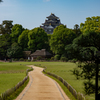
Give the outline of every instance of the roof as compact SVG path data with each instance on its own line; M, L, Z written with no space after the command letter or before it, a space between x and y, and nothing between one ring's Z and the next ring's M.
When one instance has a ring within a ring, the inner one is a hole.
M23 51L24 55L27 57L31 55L31 51Z
M52 18L56 19L60 18L51 13L51 15L46 18L52 19Z
M43 49L41 50L37 50L32 54L30 55L33 56L52 56L52 54L47 51L45 50L47 49Z

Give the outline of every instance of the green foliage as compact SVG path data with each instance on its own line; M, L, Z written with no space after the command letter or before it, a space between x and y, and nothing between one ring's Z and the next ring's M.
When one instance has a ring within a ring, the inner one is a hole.
M3 34L5 35L1 35L0 38L0 57L2 58L6 57L7 50L10 46L11 44L11 40L10 42L11 38L9 34Z
M86 32L90 31L91 30L96 30L94 31L98 30L98 29L100 25L100 16L95 16L97 17L94 16L92 17L90 17L86 18L86 19L85 23L81 23L80 26L80 28L83 33Z
M42 60L42 58L43 57L39 56L35 59L40 60Z
M24 58L20 58L19 61L24 61Z
M92 81L85 81L84 84L85 87L84 90L86 93L87 94L89 95L95 93L95 86Z
M52 56L50 60L54 60L54 56L53 58Z
M64 57L61 57L60 60L64 62L64 61L68 61L68 58Z
M55 28L50 40L50 47L53 52L53 53L58 54L63 54L65 51L65 46L71 43L72 43L73 40L76 36L74 32L70 29L66 28L66 26L62 25L59 26Z
M85 82L84 85L84 86L86 94L90 94L95 92L95 91L93 92L94 89L92 88L93 86L93 80L95 77L96 70L96 66L97 60L100 61L100 58L96 56L96 52L99 51L100 51L100 44L99 46L100 40L100 32L96 32L95 30L90 30L87 32L88 31L83 31L86 32L75 39L74 40L72 46L71 44L72 48L70 49L74 52L72 52L75 58L78 58L76 59L80 62L77 69L75 75L76 73L76 76L80 76L81 74L82 78L88 79L87 80L86 84ZM78 72L78 67L79 68L79 74ZM89 18L88 20L90 20ZM84 61L84 65L83 63ZM77 75L78 73L79 75ZM100 72L99 73L100 75Z
M37 50L44 49L47 47L45 45L48 40L47 33L41 28L35 28L31 30L28 35L29 40L28 45L29 49L33 52Z
M73 31L75 32L76 36L79 36L81 33L80 29L78 24L75 24L74 27Z
M18 43L22 48L23 49L28 48L28 40L29 42L28 36L29 30L25 29L27 30L24 30L18 38Z
M18 58L23 56L22 49L17 43L14 43L10 46L12 47L8 49L7 52L7 56L10 58Z
M60 60L60 54L59 56L58 54L54 56L54 60Z
M18 38L21 34L24 29L23 29L22 25L16 24L12 27L11 35L12 39L12 43L16 42L17 43L18 42Z
M8 20L4 20L0 26L0 34L11 34L11 30L13 26L12 23L13 21Z

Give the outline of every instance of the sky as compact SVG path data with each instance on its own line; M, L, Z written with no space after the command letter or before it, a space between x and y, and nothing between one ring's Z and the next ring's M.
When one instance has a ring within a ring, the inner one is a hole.
M0 24L2 24L2 21L7 20L11 20L13 21L13 25L16 24L20 24L24 27L23 28L31 29L30 30L36 27L40 27L41 24L45 22L46 17L53 13L58 17L60 18L62 24L66 25L68 28L72 28L73 29L75 24L81 25L79 24L85 22L87 17L98 16L100 16L100 0L3 0L2 4L1 2L0 5Z

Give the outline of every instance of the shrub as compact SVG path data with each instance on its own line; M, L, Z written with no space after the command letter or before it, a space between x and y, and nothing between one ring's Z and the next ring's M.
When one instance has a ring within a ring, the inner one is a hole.
M72 62L76 63L77 61L77 59L73 59Z
M19 61L24 61L24 58L20 58Z
M64 57L61 57L60 60L64 62L64 61L68 61L68 58Z
M55 55L54 58L54 60L60 60L60 55Z
M54 60L54 56L53 58L52 56L50 60Z
M42 60L42 58L43 57L39 56L35 59L40 60Z

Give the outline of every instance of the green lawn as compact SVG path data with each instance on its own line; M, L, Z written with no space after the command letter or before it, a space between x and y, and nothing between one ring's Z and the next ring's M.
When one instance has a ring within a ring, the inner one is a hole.
M12 88L13 87L19 82L23 80L23 79L26 75L26 72L25 74L26 70L27 68L28 70L28 67L24 65L22 65L15 63L17 64L13 63L0 63L0 94L4 92L8 89Z
M68 62L15 62L11 63L0 63L0 71L4 72L5 73L8 71L8 72L9 73L5 74L0 74L0 78L2 77L2 79L0 79L0 83L1 83L0 86L0 93L6 90L8 88L13 87L16 83L17 85L18 81L22 80L24 78L25 74L25 72L28 67L24 66L26 65L41 64L42 66L46 66L47 67L46 71L50 72L62 77L65 80L78 92L80 92L84 94L83 85L83 81L85 80L76 80L75 76L72 74L71 70L77 66L76 64ZM84 96L86 97L86 100L94 100L94 93L93 95L88 96ZM5 88L5 90L1 89L1 85L3 84L3 85L7 86ZM3 83L4 80L8 80L7 81ZM16 82L13 80L15 77ZM5 78L7 77L8 79ZM1 82L2 81L2 83Z

